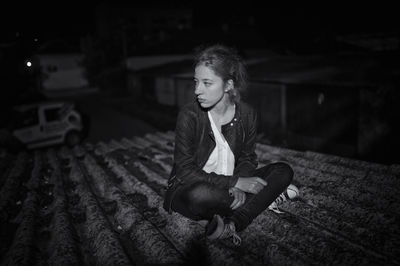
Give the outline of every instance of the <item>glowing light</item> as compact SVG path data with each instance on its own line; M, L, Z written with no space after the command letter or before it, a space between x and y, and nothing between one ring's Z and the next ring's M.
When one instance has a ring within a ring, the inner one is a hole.
M320 105L325 101L325 95L323 93L319 93L317 101L319 106Z
M27 67L31 67L32 65L33 64L29 61L26 62Z

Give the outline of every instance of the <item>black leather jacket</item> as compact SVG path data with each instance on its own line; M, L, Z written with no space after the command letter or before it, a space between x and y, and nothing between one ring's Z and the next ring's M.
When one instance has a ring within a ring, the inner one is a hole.
M257 115L253 108L243 102L236 103L235 115L231 122L222 126L221 130L233 153L235 158L235 164L233 176L220 175L215 173L206 173L202 169L216 145L211 126L206 110L200 107L197 100L182 107L178 115L175 133L175 140L174 163L168 182L168 188L165 195L164 204L164 209L171 213L171 205L176 191L180 186L194 183L200 181L205 181L227 190L235 185L239 177L243 177L250 176L258 165L255 150L257 123Z

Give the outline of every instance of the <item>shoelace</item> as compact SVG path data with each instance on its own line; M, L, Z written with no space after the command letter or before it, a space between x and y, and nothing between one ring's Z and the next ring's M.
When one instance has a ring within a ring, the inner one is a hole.
M231 237L233 237L233 241L234 245L239 246L241 245L241 239L236 233Z
M275 200L268 208L269 210L274 211L274 212L279 214L284 213L283 211L279 210L278 205L279 204L285 201L287 201L288 197L286 197L285 193L281 193Z
M285 193L281 193L275 200L274 202L278 205L279 204L285 201L287 201L287 197L286 197Z
M236 234L236 229L234 223L230 222L232 223L225 224L224 230L220 236L219 238L222 239L228 238L232 237L232 238L234 245L239 246L241 245L241 239L237 233Z

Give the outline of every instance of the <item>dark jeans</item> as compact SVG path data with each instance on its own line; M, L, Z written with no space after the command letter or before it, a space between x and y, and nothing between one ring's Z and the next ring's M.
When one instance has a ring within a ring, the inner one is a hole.
M268 184L257 194L246 193L246 200L244 204L235 210L231 210L230 206L234 198L230 196L228 190L219 188L207 182L199 182L179 188L172 204L172 209L177 212L193 220L210 220L215 213L227 217L234 221L237 231L242 231L282 193L289 185L293 178L293 170L288 164L281 162L270 164L255 170L253 175L265 179Z

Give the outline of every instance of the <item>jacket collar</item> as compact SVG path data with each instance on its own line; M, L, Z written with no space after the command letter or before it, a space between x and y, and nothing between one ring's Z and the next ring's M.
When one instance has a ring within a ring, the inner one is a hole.
M207 132L210 137L215 141L214 135L212 130L210 122L207 113L208 109L202 108L196 99L197 104L196 106L198 107L201 118L202 121L205 122L205 132ZM241 106L240 102L235 102L235 114L232 120L228 123L222 126L222 131L225 127L230 126L231 123L239 123L237 122L241 121Z
M241 107L240 102L235 102L235 114L233 120L236 119L238 121L240 121L241 115ZM207 119L208 121L208 117L207 113L208 109L202 108L198 102L196 100L197 104L197 108L198 107L200 112L202 116L202 119ZM210 123L208 123L210 127L211 127Z

